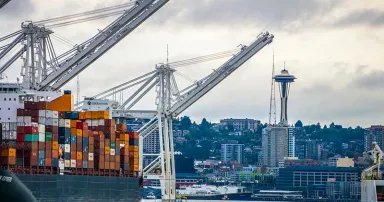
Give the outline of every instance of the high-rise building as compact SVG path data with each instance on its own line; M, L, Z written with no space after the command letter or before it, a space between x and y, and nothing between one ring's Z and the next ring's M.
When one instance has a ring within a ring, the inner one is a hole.
M222 144L221 147L221 160L224 162L236 161L240 164L243 164L243 156L244 144Z
M288 157L295 157L295 151L296 135L299 128L293 127L288 127Z
M383 149L384 141L384 126L378 125L372 125L371 127L366 129L365 132L364 143L364 147L365 151L373 150L372 149L372 142L377 142L381 149L382 147Z
M288 157L288 128L286 127L268 127L262 130L262 141L263 153L264 165L268 166L269 167L277 167L279 166L279 162L284 162L284 157Z
M296 140L295 147L296 153L295 151L295 156L299 158L300 159L306 159L321 160L321 145L315 140Z

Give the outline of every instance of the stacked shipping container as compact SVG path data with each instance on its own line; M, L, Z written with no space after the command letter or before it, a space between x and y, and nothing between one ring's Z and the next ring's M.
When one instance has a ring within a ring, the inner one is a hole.
M57 169L61 163L66 170L80 169L85 170L89 169L96 170L112 170L117 172L121 169L125 171L138 172L138 137L137 133L128 134L126 131L127 126L124 124L117 124L117 128L114 120L109 119L109 111L77 112L70 111L62 112L54 111L52 105L48 102L26 102L24 104L24 109L17 109L17 123L6 123L1 126L1 136L2 140L1 151L1 165L33 166L42 167L49 167ZM121 142L125 145L122 149L120 146Z

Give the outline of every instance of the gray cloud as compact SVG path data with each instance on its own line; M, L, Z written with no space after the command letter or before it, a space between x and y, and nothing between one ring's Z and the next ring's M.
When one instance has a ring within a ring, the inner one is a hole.
M272 0L265 1L259 0L222 0L218 1L214 0L202 0L198 3L194 1L179 1L172 2L166 5L167 9L159 12L154 22L161 24L171 21L176 21L180 24L187 24L193 26L225 26L236 27L241 26L252 27L275 28L288 30L292 30L303 27L301 26L317 17L329 12L338 5L342 1L297 0L286 1Z
M341 26L343 27L357 25L381 26L384 25L384 12L379 10L369 9L367 10L360 10L352 12L337 20L333 23L333 26Z
M384 71L380 70L374 70L376 71L372 71L367 74L362 74L357 77L358 78L354 80L352 84L353 85L357 87L363 88L366 90L384 89Z

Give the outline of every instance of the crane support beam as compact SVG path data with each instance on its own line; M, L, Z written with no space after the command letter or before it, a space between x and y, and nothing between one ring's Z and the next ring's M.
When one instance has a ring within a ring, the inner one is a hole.
M158 111L152 110L113 110L112 113L112 117L115 118L128 118L128 119L132 118L146 119L150 119L156 116L157 112Z
M7 46L5 48L0 54L0 60L14 47L24 38L24 34L21 34L17 37Z
M117 20L105 30L91 41L84 48L79 50L73 57L61 64L59 69L50 74L38 85L37 90L57 90L59 89L105 53L136 28L170 0L139 0L135 7L126 12L122 17Z
M10 59L1 67L0 68L0 74L1 74L11 65L20 57L22 56L25 51L25 48L20 49L11 59Z
M208 76L205 80L201 81L193 88L185 93L181 96L181 100L173 105L167 113L169 116L176 117L195 102L217 85L254 55L263 48L267 45L273 41L274 36L266 32L259 35L258 39L249 46L247 47L243 46L240 52L234 56L220 67Z
M12 0L0 0L0 9L4 7L7 3L8 3Z

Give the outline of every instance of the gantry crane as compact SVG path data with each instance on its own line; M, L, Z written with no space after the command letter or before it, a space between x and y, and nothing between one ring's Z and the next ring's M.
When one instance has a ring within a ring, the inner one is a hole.
M49 35L53 33L50 29L32 22L26 22L22 24L22 30L16 32L4 37L0 38L0 42L9 38L16 37L10 44L0 47L0 60L6 55L18 44L23 43L23 47L0 67L0 74L2 74L9 66L26 53L24 59L24 64L21 73L23 77L23 88L41 91L57 91L74 77L95 61L136 28L159 9L166 4L170 0L137 0L132 3L130 8L122 13L122 15L112 23L88 40L61 55L56 56Z
M7 3L8 3L12 0L0 0L0 9L4 7Z
M107 90L99 94L88 98L79 104L83 104L83 109L88 107L86 103L90 103L90 101L100 102L104 101L109 102L105 98L114 95L134 86L141 85L127 100L123 101L120 105L115 103L107 105L110 109L113 118L130 117L141 116L152 119L138 130L139 134L139 144L143 145L143 139L157 130L159 135L160 154L148 154L157 158L145 167L143 165L143 158L145 155L143 152L143 146L139 147L140 162L139 166L142 173L148 179L156 179L160 180L162 195L162 200L175 200L175 177L174 147L173 143L172 120L198 100L237 69L249 59L264 47L273 41L274 36L267 32L260 34L254 42L248 46L242 45L236 52L232 51L192 59L168 64L157 64L155 70L129 81ZM233 56L226 62L207 76L184 89L179 91L173 74L178 72L173 68L185 64L191 64L197 61L202 61L219 58L223 55L228 55L229 52ZM157 107L157 111L141 110L130 110L136 103L154 87L156 87L157 97L156 101ZM161 174L157 175L151 174L160 167Z

